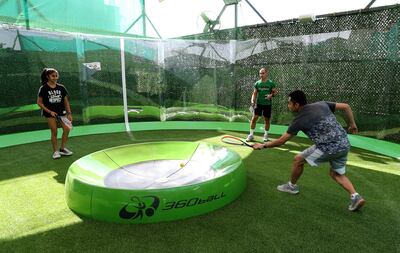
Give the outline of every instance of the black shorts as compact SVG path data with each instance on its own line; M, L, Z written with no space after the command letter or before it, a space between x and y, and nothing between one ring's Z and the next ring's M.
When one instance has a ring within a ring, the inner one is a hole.
M43 110L42 110L41 114L43 114L41 115L47 118L52 118L51 114ZM65 116L67 114L65 109L62 110L57 112L57 115L61 116Z
M258 116L262 116L261 115L267 118L271 118L271 112L272 106L270 105L263 105L257 104L257 105L254 111L254 114Z

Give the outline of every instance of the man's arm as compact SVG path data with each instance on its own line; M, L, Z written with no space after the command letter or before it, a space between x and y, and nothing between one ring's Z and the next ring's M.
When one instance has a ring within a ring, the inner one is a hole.
M251 99L251 103L253 107L256 103L257 95L258 93L256 89L254 89Z
M271 100L273 96L274 98L278 93L278 89L274 88L272 89L270 94L266 95L266 99Z
M253 145L253 149L257 150L265 148L270 148L280 146L284 144L290 139L294 136L286 132L279 138L271 142L263 143L265 144L257 143Z
M356 134L358 131L354 118L353 113L351 108L348 104L344 103L336 103L335 110L339 110L343 111L346 117L346 121L348 125L348 129L352 134Z

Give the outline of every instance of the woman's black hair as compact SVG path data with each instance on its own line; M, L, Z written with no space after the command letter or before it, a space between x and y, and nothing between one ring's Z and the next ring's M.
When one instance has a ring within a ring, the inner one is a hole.
M48 80L48 75L50 75L52 73L56 72L58 73L56 69L52 68L44 68L41 74L41 84L43 85L47 84Z
M302 106L307 104L307 101L306 96L304 92L300 90L295 90L289 94L290 100L291 102L296 103L297 103Z

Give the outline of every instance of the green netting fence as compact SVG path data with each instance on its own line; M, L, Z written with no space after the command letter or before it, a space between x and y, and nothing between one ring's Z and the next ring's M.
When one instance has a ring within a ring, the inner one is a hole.
M0 25L0 134L12 133L48 128L35 105L41 70L45 67L54 67L60 71L60 83L65 84L70 94L75 125L123 122L126 112L130 122L157 121L203 121L248 122L251 116L248 108L254 82L258 79L258 70L262 67L269 67L271 78L277 83L280 93L273 101L273 124L288 124L293 117L287 110L287 93L301 87L308 95L310 102L321 100L345 102L352 106L361 134L400 143L400 85L400 41L399 37L400 9L399 5L373 10L320 17L313 23L301 23L296 20L215 32L177 39L164 40L95 35L75 34L26 29L6 24ZM127 107L124 111L123 94L127 96ZM122 89L126 83L126 92Z
M123 33L140 36L144 36L146 27L145 0L118 1L112 0L67 0L2 0L0 3L0 22L15 25L23 26L28 29L40 28L44 28L48 30L98 34L123 34Z

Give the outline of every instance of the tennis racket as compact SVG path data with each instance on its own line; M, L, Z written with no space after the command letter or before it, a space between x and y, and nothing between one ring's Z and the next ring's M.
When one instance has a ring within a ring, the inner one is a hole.
M71 121L65 116L61 116L57 115L56 117L57 121L61 124L65 124L63 125L67 126L67 128L71 130L73 126Z
M253 147L253 145L248 143L245 141L237 137L228 135L227 136L223 136L221 139L222 142L233 145L244 145L248 147Z

